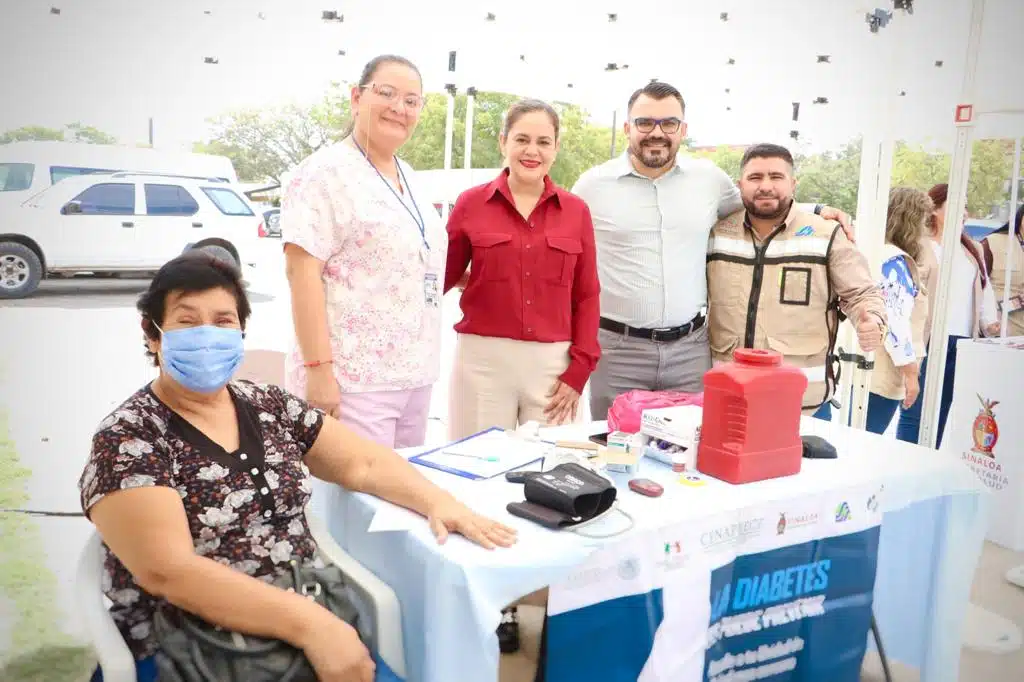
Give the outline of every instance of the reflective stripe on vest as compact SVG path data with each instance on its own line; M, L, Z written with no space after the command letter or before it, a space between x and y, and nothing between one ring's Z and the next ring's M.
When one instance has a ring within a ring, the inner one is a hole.
M825 264L831 240L817 237L802 237L795 239L789 239L778 241L769 241L763 251L762 262L766 264L773 264L778 258L778 262L794 263L805 262ZM709 241L709 259L733 260L754 265L757 261L757 252L753 242L730 237L714 236ZM726 256L726 258L713 258L716 256Z

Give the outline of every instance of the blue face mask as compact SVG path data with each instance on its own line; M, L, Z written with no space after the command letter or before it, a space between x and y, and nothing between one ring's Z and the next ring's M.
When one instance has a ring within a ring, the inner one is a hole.
M230 380L242 361L244 353L242 332L238 329L205 325L162 331L161 352L163 367L173 379L187 389L200 393L212 393L225 386Z

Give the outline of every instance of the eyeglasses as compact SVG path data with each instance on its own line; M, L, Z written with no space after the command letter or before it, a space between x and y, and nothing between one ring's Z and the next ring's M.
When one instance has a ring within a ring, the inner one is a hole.
M663 133L668 134L672 134L676 132L680 129L682 121L676 117L672 117L660 119L647 117L638 117L633 120L633 126L641 133L648 133L653 132L655 128L660 126Z
M402 98L405 108L417 112L421 110L425 103L425 98L419 95L411 93L401 95L398 89L391 85L374 83L370 83L362 88L369 89L375 94L391 104Z

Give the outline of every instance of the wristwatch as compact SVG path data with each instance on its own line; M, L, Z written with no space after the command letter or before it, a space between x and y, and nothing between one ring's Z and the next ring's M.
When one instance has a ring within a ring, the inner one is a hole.
M820 215L824 207L824 205L819 203L815 205L814 212L815 215Z

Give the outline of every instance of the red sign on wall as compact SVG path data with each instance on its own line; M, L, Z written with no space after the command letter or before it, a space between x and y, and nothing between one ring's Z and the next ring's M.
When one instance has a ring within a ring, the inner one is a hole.
M967 104L961 104L956 106L955 117L955 123L969 123L973 117L973 105Z

